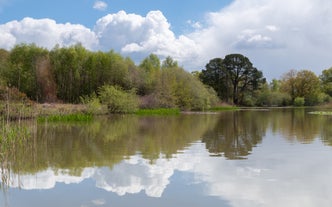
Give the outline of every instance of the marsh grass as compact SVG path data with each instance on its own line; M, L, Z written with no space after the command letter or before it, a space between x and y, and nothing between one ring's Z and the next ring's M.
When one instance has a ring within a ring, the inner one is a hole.
M29 138L32 137L32 130L27 126L20 123L22 122L8 122L3 116L2 118L0 132L0 172L1 170L0 176L1 180L0 184L0 188L5 192L7 189L11 180L10 173L11 169L12 169L16 162L13 162L12 157L15 161L16 156L15 155L18 149L24 147L29 147Z
M37 121L40 122L87 122L92 121L93 117L93 115L92 114L74 113L76 114L66 114L64 115L58 114L46 116L42 116L37 118Z
M180 114L180 110L176 108L160 108L156 109L140 109L136 112L134 113L137 115L161 115L159 116L168 115L178 115Z
M7 150L11 148L11 147L15 147L16 144L20 144L19 145L24 143L30 135L30 132L27 127L16 125L7 125L7 124L2 127L0 137L0 142L1 148L0 153L2 153Z

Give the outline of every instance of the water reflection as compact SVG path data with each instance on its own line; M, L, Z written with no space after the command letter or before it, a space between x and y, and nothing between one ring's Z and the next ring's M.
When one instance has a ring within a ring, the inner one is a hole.
M212 206L329 206L332 202L329 196L332 192L332 179L328 178L332 171L332 149L328 145L332 145L331 117L308 114L308 110L285 110L228 112L217 115L189 115L162 117L117 116L99 119L92 123L84 124L39 124L28 146L17 145L15 153L5 159L11 168L1 168L0 175L10 179L6 184L9 188L11 196L19 195L25 192L12 190L18 188L25 190L47 190L56 189L59 184L74 184L81 185L80 191L95 195L100 195L98 189L115 194L120 197L143 192L147 197L160 199L154 206L176 206L176 203L171 204L165 200L182 201L184 192L173 193L171 199L168 190L173 186L172 179L179 174L183 175L181 182L191 187L186 190L193 195L188 201L191 206L198 206L199 200L206 200ZM121 201L116 196L111 199L109 195L93 200L106 206ZM68 194L64 200L83 199L73 192ZM143 206L152 206L144 197L136 201ZM89 179L97 189L85 188L84 183ZM11 204L16 202L15 196L9 198ZM221 200L227 201L224 205L220 204ZM48 203L39 203L41 207ZM62 206L69 205L64 202ZM189 180L188 175L192 175Z
M206 143L206 146L210 153L217 155L222 155L230 159L238 159L245 158L252 150L252 148L261 142L267 128L268 120L267 122L268 117L266 111L235 111L221 114L219 120L213 129L206 132L203 137L202 141Z
M327 125L327 117L316 115L309 114L308 112L315 110L313 109L308 109L301 108L297 109L288 109L278 110L273 112L273 116L270 116L271 120L270 121L273 132L279 133L286 139L291 142L309 143L314 142L315 138L320 137L320 134L324 131L322 127Z
M18 172L23 173L34 173L49 169L67 169L70 175L80 175L85 167L102 167L106 166L112 168L115 164L120 162L125 158L138 154L152 163L161 155L166 158L170 158L187 147L193 142L197 141L210 126L214 126L217 120L215 116L199 115L200 116L186 115L187 116L153 117L121 116L115 116L108 118L102 118L87 124L44 124L38 125L38 129L32 140L33 144L28 148L24 145L18 145L14 155L7 158L7 162L13 163L11 169L14 173Z

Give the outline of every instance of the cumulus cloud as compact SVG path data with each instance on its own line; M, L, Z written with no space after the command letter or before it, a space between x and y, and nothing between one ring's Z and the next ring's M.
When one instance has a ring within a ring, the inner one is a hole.
M48 19L41 19L25 18L20 21L12 21L2 25L0 25L0 32L1 36L0 41L0 47L7 49L9 49L16 44L23 43L35 43L41 46L49 48L53 47L57 44L61 46L68 46L77 43L82 43L86 47L90 49L94 49L98 44L98 40L94 32L87 28L81 25L68 23L66 24L57 24L54 20Z
M94 9L98 10L103 11L107 9L108 5L106 2L102 1L96 1L93 6Z
M101 46L103 50L108 50L112 48L126 54L140 54L141 57L144 57L151 53L154 53L161 56L172 56L173 58L182 60L186 59L190 59L194 56L198 55L196 48L197 46L194 41L184 35L178 37L171 31L170 24L165 17L160 11L150 11L145 17L134 14L128 14L124 11L121 11L115 14L110 14L98 20L94 30L99 38Z
M331 62L331 56L328 50L332 44L332 14L328 12L332 7L332 2L328 0L310 1L312 0L259 0L255 1L235 0L231 5L217 12L207 14L206 19L207 27L193 33L189 37L195 41L202 48L201 55L202 65L212 57L222 57L226 54L235 52L244 54L261 70L269 77L279 78L281 74L293 68L300 69L310 69L318 73L330 66Z
M56 44L66 46L80 42L89 49L102 50L114 50L132 58L137 62L151 53L155 53L161 57L171 56L188 70L201 70L210 59L217 57L223 57L230 53L241 53L249 57L256 67L263 72L267 78L279 78L284 73L291 69L309 69L319 74L322 70L331 67L331 54L329 50L332 46L332 0L257 0L253 1L241 0L234 0L230 5L217 12L207 13L205 19L198 22L190 21L186 22L193 27L194 31L189 33L176 36L172 30L171 25L161 11L151 11L145 16L134 14L129 14L124 11L107 15L99 19L92 30L81 25L67 24L57 24L54 20L46 19L37 19L26 18L20 21L9 22L0 26L0 47L8 49L15 44L23 42L34 42L42 46L51 48ZM95 8L105 8L105 4L101 1L96 1Z
M196 21L188 20L187 23L188 24L194 29L201 29L202 28L202 24L200 22Z

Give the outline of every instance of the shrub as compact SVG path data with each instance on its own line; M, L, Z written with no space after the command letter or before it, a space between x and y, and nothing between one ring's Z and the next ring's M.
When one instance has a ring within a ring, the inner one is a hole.
M160 80L158 84L154 93L155 100L151 99L149 103L153 103L156 107L167 108L179 108L182 110L206 110L211 107L216 105L219 101L215 91L211 88L207 87L194 76L183 69L178 67L172 67L168 68L164 68L161 72Z
M139 102L134 90L126 91L125 91L119 87L115 86L105 85L101 87L100 86L98 93L101 103L106 105L109 113L131 113L136 112L138 108Z
M86 106L86 110L88 114L101 114L103 113L103 109L102 104L101 104L99 99L95 93L94 93L89 96L86 96L80 97L81 101L81 103L85 105Z
M299 107L304 106L305 102L305 99L302 97L296 97L294 101L294 106L295 106Z

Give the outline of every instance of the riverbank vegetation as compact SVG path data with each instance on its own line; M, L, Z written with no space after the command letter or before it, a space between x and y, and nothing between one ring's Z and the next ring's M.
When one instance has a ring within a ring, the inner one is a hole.
M42 115L52 115L53 111L59 115L81 112L89 114L122 113L134 113L141 109L177 109L181 111L193 111L224 110L223 103L231 106L312 106L327 103L331 100L332 68L323 71L319 77L309 70L292 70L287 73L279 80L275 79L270 82L266 81L261 71L254 67L248 58L240 54L231 54L224 57L211 59L203 70L190 73L178 65L176 61L169 57L162 61L156 55L152 54L145 58L137 65L129 58L120 55L112 50L108 52L90 51L78 44L70 47L61 48L57 46L51 50L39 47L33 44L19 44L9 51L0 49L0 112L11 119L34 117ZM65 105L74 104L78 110L67 110L66 107L60 109L53 105ZM48 108L47 104L53 106Z
M273 79L269 84L264 77L262 72L256 69L247 57L239 54L226 55L224 59L220 58L212 59L201 72L195 73L203 83L212 87L217 93L220 99L233 104L241 106L300 106L314 106L330 102L332 94L332 68L323 71L319 77L310 70L291 70L282 76L281 80Z
M161 108L157 109L141 109L139 110L134 114L143 116L146 115L159 115L163 116L168 115L178 115L180 114L180 110L176 108L172 108L168 109L164 108Z
M214 90L204 84L197 78L182 68L170 57L162 62L157 56L152 54L146 58L137 66L130 58L123 57L113 51L105 52L96 52L88 51L80 45L64 48L56 47L50 51L33 45L22 44L16 46L10 51L1 50L0 57L0 74L5 86L16 89L27 96L32 101L38 103L65 103L78 104L83 102L88 104L89 110L97 112L100 108L97 104L106 105L108 113L131 113L140 108L178 108L182 110L204 110L216 105L219 101Z
M41 116L37 118L38 122L87 122L92 121L93 118L91 114L75 113L73 114L59 115L59 114L47 116Z

